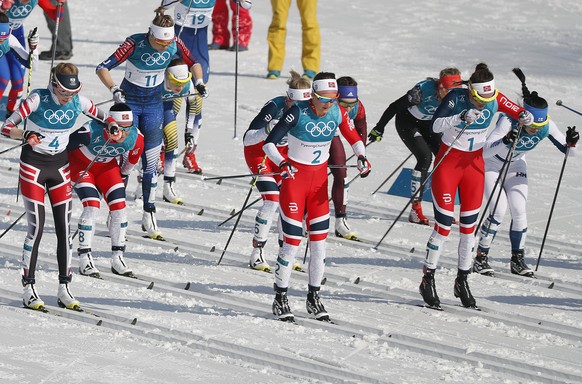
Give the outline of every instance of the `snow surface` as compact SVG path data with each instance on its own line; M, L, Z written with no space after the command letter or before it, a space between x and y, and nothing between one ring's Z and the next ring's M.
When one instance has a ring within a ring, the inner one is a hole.
M470 285L482 312L464 309L453 295L453 282L456 271L456 229L450 236L436 278L444 312L421 308L418 291L425 245L431 229L400 220L375 253L372 249L408 201L385 193L392 181L371 197L371 193L409 153L389 122L383 142L370 145L367 153L374 169L367 179L355 179L350 188L349 222L366 242L352 242L330 236L323 298L336 326L308 319L304 304L307 275L293 272L289 299L299 325L275 322L271 313L273 275L247 268L256 205L244 213L221 264L216 265L234 224L216 225L240 208L249 190L248 180L203 181L180 170L178 188L187 202L185 208L158 203L158 222L168 242L159 242L140 238L141 203L129 200L130 225L126 257L136 274L146 281L106 276L105 281L75 275L71 290L87 309L104 314L101 318L64 312L58 317L22 309L19 262L26 224L22 220L1 241L0 266L0 381L24 383L163 383L186 382L225 383L371 382L386 383L582 383L582 235L580 158L568 159L536 280L509 275L508 217L491 250L497 277L470 276ZM319 16L322 39L322 69L357 79L371 129L389 104L417 82L447 66L458 66L466 79L481 60L489 64L503 93L517 100L521 87L511 68L522 67L529 85L549 101L551 116L562 130L579 123L580 117L555 105L555 100L582 111L580 80L582 41L582 4L575 0L490 1L483 3L465 0L448 3L429 1L335 1L319 2ZM267 1L256 1L252 10L254 29L249 51L238 55L238 93L235 97L235 53L223 51L212 52L210 96L204 103L204 125L196 157L208 176L247 173L242 154L242 134L265 101L286 91L285 79L265 80L267 55L266 35L272 11ZM99 102L112 98L93 73L96 65L107 57L126 36L147 29L158 1L71 1L75 48L72 62L80 67L84 94ZM527 262L535 266L564 156L547 141L528 156L530 185ZM18 155L15 150L0 157L0 229L4 229L23 212L21 200L16 202ZM47 304L56 305L57 277L54 234L49 216L38 265L37 288ZM287 53L283 76L293 67L300 71L300 18L293 4L288 24ZM99 269L108 272L110 242L104 235L106 213L104 209L93 248ZM39 26L42 49L48 49L51 39L40 11L35 11L26 27ZM33 76L33 88L46 86L50 62L42 62ZM266 248L267 260L274 266L277 242L274 232ZM238 105L236 134L233 127L235 100ZM81 213L81 205L75 200L74 218ZM120 82L124 72L117 69L112 75ZM127 192L132 196L136 183L133 177ZM15 143L2 138L0 149ZM424 210L432 218L432 207L424 202Z

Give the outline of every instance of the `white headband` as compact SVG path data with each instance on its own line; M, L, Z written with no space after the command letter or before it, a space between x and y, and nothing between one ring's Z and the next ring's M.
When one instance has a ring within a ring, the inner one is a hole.
M185 64L179 64L181 65L177 65L170 67L167 68L168 72L172 74L173 77L177 80L185 80L190 78L190 73L187 65Z
M311 97L311 89L295 89L289 88L287 91L287 95L291 100L296 101L302 101L309 100Z
M487 82L481 83L471 83L471 87L480 95L485 95L490 94L495 92L495 82L496 81L492 80Z
M312 89L316 92L318 92L333 91L337 93L338 91L337 83L335 79L319 79L321 80L317 80L313 81L312 85Z
M117 123L133 123L133 115L131 110L127 111L111 111L109 112L109 116L113 118Z
M174 31L174 27L162 27L151 24L150 27L150 32L154 38L161 40L170 40L174 39L175 34Z

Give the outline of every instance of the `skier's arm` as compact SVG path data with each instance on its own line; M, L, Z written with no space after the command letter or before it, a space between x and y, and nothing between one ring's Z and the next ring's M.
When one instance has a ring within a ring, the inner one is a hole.
M351 146L356 157L365 156L365 146L360 137L354 126L353 121L349 118L349 114L343 107L339 106L342 116L342 120L339 125L339 129L341 133Z
M358 107L358 112L355 118L353 119L356 131L357 131L362 141L365 142L367 135L367 118L365 108L363 104L364 103L358 102L359 106Z
M123 177L129 175L133 169L138 163L144 149L144 138L142 133L138 131L138 133L134 147L128 152L125 153L123 157L120 168L120 171Z
M565 154L567 150L568 146L566 140L566 136L562 133L554 122L551 119L549 122L549 133L548 138L554 145L557 148L563 153ZM569 156L576 156L576 147L570 147Z
M486 142L483 148L483 157L486 158L491 157L497 154L503 157L505 157L507 153L507 145L503 143L503 139L512 129L511 119L506 116L507 115L501 114L498 119L495 127L491 133L487 138Z
M499 91L497 97L498 107L498 111L504 113L517 120L519 120L521 112L525 111L523 107L522 107L510 100L504 95Z
M279 152L276 146L276 143L282 140L285 135L297 124L300 112L299 108L295 105L291 106L271 131L265 140L265 143L262 148L271 161L278 165L282 163L285 159Z
M88 146L91 142L91 131L89 127L90 122L87 122L78 129L69 135L69 141L67 145L67 151L70 152L82 146Z
M443 132L447 130L455 127L462 122L461 113L455 115L456 100L456 96L454 92L449 92L445 97L435 112L432 119L431 124L431 128L433 132L438 133Z
M110 74L110 70L118 66L129 58L133 52L135 48L135 41L129 36L117 49L114 53L96 67L96 73L99 78L104 85L110 90L116 85L112 78Z

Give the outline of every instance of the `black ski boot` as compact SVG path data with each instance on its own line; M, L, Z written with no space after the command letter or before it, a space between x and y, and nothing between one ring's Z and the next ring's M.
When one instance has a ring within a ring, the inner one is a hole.
M279 288L275 284L275 288L276 294L272 306L272 310L273 314L277 316L279 320L283 321L294 322L294 316L289 306L288 302L287 291Z
M425 302L429 308L441 310L440 301L436 291L436 287L435 283L434 274L435 270L428 269L424 274L421 283L419 287L419 292Z
M534 277L534 272L525 264L524 257L524 250L522 249L516 251L512 250L512 255L510 264L511 268L511 273L527 277Z
M462 270L458 270L458 274L455 280L454 289L454 296L461 299L462 305L467 308L478 309L476 302L474 298L471 293L467 279L467 277L471 270L464 271Z
M324 307L318 294L319 288L315 288L310 286L309 291L307 296L306 305L307 312L315 316L316 320L325 321L329 321L330 319L328 314Z

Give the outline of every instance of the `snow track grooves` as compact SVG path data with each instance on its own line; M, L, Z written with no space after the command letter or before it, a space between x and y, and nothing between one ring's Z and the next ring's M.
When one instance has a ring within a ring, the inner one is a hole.
M383 342L395 348L402 348L425 355L482 366L493 371L507 373L524 379L547 383L566 382L580 382L582 377L565 373L557 369L545 368L519 360L512 360L489 353L478 351L471 351L448 344L445 340L457 338L456 334L448 333L443 334L443 341L430 341L396 332L388 333L381 329L339 319L339 325L324 323L298 316L298 325L314 329L320 329L338 335L361 338L374 335L379 343ZM150 285L150 281L155 282L153 290L185 297L191 297L213 306L233 310L263 318L268 317L269 306L263 302L239 296L235 297L226 292L209 288L203 284L190 283L185 291L186 283L170 282L146 276L140 276L141 280L126 278L103 272L105 279L117 283L144 289ZM148 332L148 336L156 340L178 342L193 348L215 353L253 363L265 362L264 352L228 343L209 340L155 324L149 324L139 321L135 327L140 327ZM446 303L446 313L455 316L469 318L477 316L493 322L502 322L506 325L523 328L542 333L547 333L577 341L582 337L580 330L560 324L546 322L538 325L538 320L523 316L518 319L509 319L507 315L490 311L486 308L478 313ZM297 361L286 356L275 358L269 353L270 358L269 363L288 373L337 382L341 378L348 382L352 380L371 382L375 379L344 375L336 364L318 361L312 362L306 366L303 360ZM328 274L328 284L348 291L371 294L379 298L384 298L395 302L394 304L410 304L413 294L409 292L396 290L385 292L385 287L367 283L363 281L358 285L348 285L334 282L338 277ZM313 376L313 370L321 372L320 364L326 367L326 376ZM45 257L41 261L56 269L56 262ZM152 331L157 329L164 330L165 336ZM389 318L385 320L387 326L396 321ZM570 363L557 360L557 366ZM415 310L433 313L419 308ZM141 333L131 330L137 336ZM259 273L248 270L245 271L249 273ZM309 367L304 370L296 367Z

